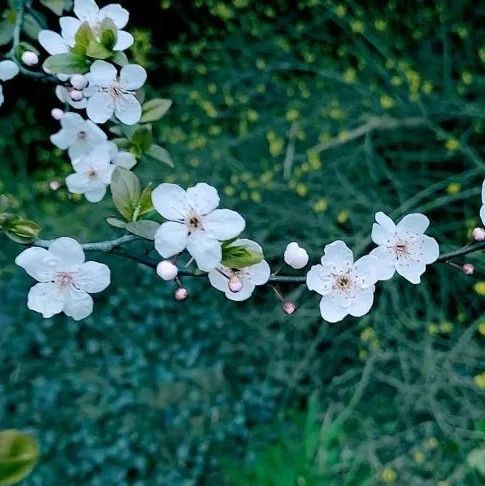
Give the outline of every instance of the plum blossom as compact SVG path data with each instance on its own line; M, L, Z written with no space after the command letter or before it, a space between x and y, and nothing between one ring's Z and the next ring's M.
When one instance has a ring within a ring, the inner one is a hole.
M267 284L271 273L268 263L264 259L260 262L241 269L229 268L219 264L215 269L211 270L208 275L211 285L217 289L225 293L227 298L234 301L242 301L248 299L254 291L256 286ZM262 254L262 250L261 246L252 240L244 239L239 239L230 244L236 246L242 246L248 249ZM231 290L230 285L231 280L237 280L240 284L237 291Z
M131 153L127 151L120 151L117 146L114 142L109 141L104 143L104 145L109 151L110 155L110 159L112 163L115 167L122 167L126 169L131 170L137 163L135 156Z
M55 93L57 97L62 103L66 103L78 110L85 109L87 105L88 100L84 96L78 101L73 100L71 96L73 89L61 85L57 85L55 89Z
M50 137L53 144L62 150L68 150L69 156L73 160L89 153L95 148L107 140L107 135L94 123L90 120L86 120L76 113L65 113L60 121L61 126L61 130Z
M417 213L406 215L397 225L386 215L382 211L375 214L376 221L373 225L372 232L372 240L379 246L369 253L379 260L377 275L379 280L389 280L396 272L410 282L416 284L420 283L420 277L426 271L426 266L436 261L439 255L439 247L436 240L424 234L429 225L429 219L422 214Z
M145 69L139 65L131 64L124 66L118 75L116 67L105 61L97 60L91 66L90 71L86 76L89 81L89 85L84 91L84 95L88 97L87 110L88 117L96 123L104 123L114 115L123 123L127 125L133 125L140 120L142 112L141 105L135 96L136 90L142 87L146 80L147 76Z
M353 253L344 242L339 240L325 246L324 255L321 259L321 264L312 266L306 277L306 283L308 288L322 295L320 306L321 316L327 321L332 323L340 321L349 314L356 317L360 317L366 314L371 308L373 303L376 279L375 268L378 262L375 257L368 255L362 257L354 262Z
M14 62L9 60L5 60L0 62L0 81L7 81L12 79L19 74L19 66ZM4 101L3 88L0 83L0 107Z
M106 265L91 261L86 262L84 252L80 244L74 239L63 237L55 240L51 243L48 250L43 248L35 247L27 249L17 256L15 262L31 276L39 282L30 289L28 296L28 308L42 314L45 319L62 312L76 320L84 319L93 312L93 298L88 294L102 292L110 283L110 270Z
M101 201L105 195L107 190L107 186L110 184L115 165L111 164L111 157L107 146L101 146L100 148L80 157L73 162L74 173L67 176L66 181L67 188L71 193L78 194L83 194L88 201L94 203Z
M482 205L480 211L480 217L482 221L482 224L485 225L485 178L482 184L482 189L481 193Z
M245 229L245 221L239 214L234 211L226 209L217 209L220 201L218 194L215 188L204 183L199 183L185 190L174 184L162 183L152 191L152 200L155 210L169 221L162 224L155 235L155 248L163 258L169 258L187 249L201 270L206 271L212 270L221 262L222 254L220 241L226 241L239 235Z
M297 242L292 242L287 245L284 254L284 259L285 263L295 269L300 269L306 266L309 260L309 256L305 249L300 247Z

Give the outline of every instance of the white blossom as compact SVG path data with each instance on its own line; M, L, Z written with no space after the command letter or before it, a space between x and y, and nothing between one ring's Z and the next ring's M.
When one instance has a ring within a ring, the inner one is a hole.
M7 81L13 78L18 75L19 71L19 66L14 62L9 60L5 60L0 62L0 81ZM3 86L0 83L0 107L4 103Z
M377 276L379 280L389 280L396 272L410 282L416 284L420 283L420 277L426 271L426 266L436 261L439 255L439 247L436 240L424 234L429 225L429 219L422 214L417 213L406 215L397 225L386 215L382 211L375 214L376 221L373 225L372 232L372 239L379 247L369 252L379 260Z
M141 105L135 96L136 90L142 87L146 80L147 75L143 67L133 64L126 65L121 70L119 76L116 67L105 61L97 60L91 66L90 71L86 76L89 81L89 85L84 91L85 96L88 97L87 110L88 117L96 123L104 123L114 115L123 123L127 125L133 125L140 120L142 112Z
M126 169L131 170L137 163L135 156L131 153L127 151L120 151L117 146L114 142L109 141L104 144L109 151L110 155L110 159L114 166L118 167L122 167Z
M211 285L217 289L225 293L227 298L234 301L242 301L248 299L254 291L256 286L263 285L268 282L271 272L268 263L264 260L260 261L262 262L239 269L228 268L222 265L218 265L215 269L211 270L208 275ZM230 244L236 246L242 246L258 253L262 253L262 249L260 245L251 240L245 239L239 239ZM229 281L237 279L239 283L237 291L231 290Z
M482 224L485 225L485 178L482 184L482 189L481 193L482 205L480 211L480 217L482 221Z
M152 200L155 210L169 221L162 224L155 235L155 247L162 257L169 258L187 249L201 270L206 271L213 270L221 261L222 253L220 241L229 240L239 235L245 229L245 221L239 214L231 210L218 208L220 200L216 189L204 183L200 183L186 190L174 184L161 183L152 193Z
M107 135L94 123L90 120L86 120L76 113L65 113L60 120L61 130L50 137L53 144L62 150L68 150L69 156L73 160L89 153L94 149L107 140Z
M38 64L39 60L38 55L34 52L30 51L26 51L22 54L21 59L24 64L28 66L34 66Z
M326 321L334 323L340 321L349 314L356 317L364 316L372 307L374 296L376 278L375 269L378 259L369 255L364 256L354 262L353 253L344 242L338 240L324 247L324 255L321 259L321 264L312 266L306 277L306 283L308 288L322 295L320 306L321 315Z
M309 256L305 249L300 247L297 242L292 242L287 245L284 254L284 259L285 263L295 269L300 269L306 266L309 260Z
M72 89L61 85L57 85L55 89L55 93L57 97L62 103L66 103L76 109L85 109L87 105L88 100L84 97L79 101L74 101L71 96Z
M73 161L73 168L75 172L66 177L66 184L69 191L75 194L83 194L88 201L94 203L101 201L106 194L107 188L110 183L115 166L110 161L111 157L107 146L104 145L86 155L84 155Z
M28 309L41 313L46 319L62 312L76 320L83 319L91 314L93 309L93 300L89 294L103 291L110 283L110 270L106 265L91 261L85 262L84 252L80 244L72 238L63 237L52 242L48 249L35 247L27 249L17 256L15 263L21 267L32 277L39 282L30 289L28 296Z

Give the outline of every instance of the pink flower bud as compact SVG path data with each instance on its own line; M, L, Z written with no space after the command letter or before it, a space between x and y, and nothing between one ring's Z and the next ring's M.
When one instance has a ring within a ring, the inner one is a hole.
M480 242L485 241L485 229L480 227L476 227L472 232L472 236L475 241Z
M39 60L37 54L33 52L29 51L26 51L22 54L21 59L24 64L28 66L34 66L38 64Z
M82 100L84 96L82 92L78 90L71 90L70 95L71 99L74 101L78 101Z
M82 90L87 86L88 82L87 78L83 75L77 74L71 77L70 80L71 85L77 90Z
M168 260L162 260L157 266L156 272L163 280L168 281L174 280L178 274L178 269L176 265L172 262Z
M236 276L233 276L229 279L228 286L231 292L235 293L239 292L242 288L243 287L243 283L240 277Z
M51 116L56 120L60 121L64 115L64 111L58 108L54 108L51 112Z
M183 301L187 299L188 295L188 293L186 289L182 287L181 287L176 290L174 295L176 300L179 301Z
M462 268L464 273L467 275L473 275L475 269L473 264L467 263L465 264L464 264Z
M282 305L282 308L285 313L289 315L291 315L295 313L296 309L297 309L295 304L293 302L289 301L285 301Z
M61 187L61 183L59 181L55 180L54 180L49 183L50 190L56 191Z

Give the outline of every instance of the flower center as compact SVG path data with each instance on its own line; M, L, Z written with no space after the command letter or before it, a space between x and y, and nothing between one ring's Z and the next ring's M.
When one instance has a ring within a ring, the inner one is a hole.
M57 272L55 276L55 282L59 287L64 288L71 286L73 283L73 277L71 273L67 272Z
M342 274L336 277L334 288L339 291L345 291L352 285L352 281L351 277L347 274Z
M398 257L403 257L408 255L409 253L409 251L408 246L406 242L398 241L394 246L394 250L396 253Z
M79 140L83 140L86 139L87 135L88 134L84 131L80 131L78 134L78 138Z
M202 222L200 218L196 215L192 215L187 218L186 223L190 230L193 231L197 230L202 228Z
M87 176L92 180L93 180L97 178L97 174L96 170L92 169L91 169L87 172Z

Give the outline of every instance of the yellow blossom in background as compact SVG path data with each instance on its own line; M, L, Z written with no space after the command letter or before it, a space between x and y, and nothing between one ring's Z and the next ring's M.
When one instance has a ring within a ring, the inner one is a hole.
M382 95L380 98L380 103L383 109L390 109L394 107L395 106L395 102L392 98L387 95Z
M452 151L458 150L460 147L460 142L458 139L454 138L450 138L445 142L445 146L447 150Z
M476 283L473 288L476 293L481 296L485 296L485 281L480 281Z
M328 208L328 204L326 200L327 199L321 198L315 202L313 206L313 210L317 213L321 213L326 211Z
M340 224L344 224L349 220L350 216L350 214L348 210L342 210L338 213L337 218L337 222Z
M450 194L456 194L460 192L461 188L462 187L460 183L452 182L454 183L450 183L447 188L447 192Z
M485 336L485 321L484 323L480 323L479 327L478 328L479 333L484 336Z
M420 451L416 451L414 454L414 459L417 464L421 464L425 461L425 457L424 453Z
M437 448L439 444L437 439L435 437L431 437L427 440L426 444L429 449L433 449Z
M381 476L382 480L386 483L392 483L396 481L397 477L397 475L394 469L387 467L389 468L386 468L382 471Z
M473 380L476 386L481 389L484 390L485 390L485 372L482 372L474 377Z

